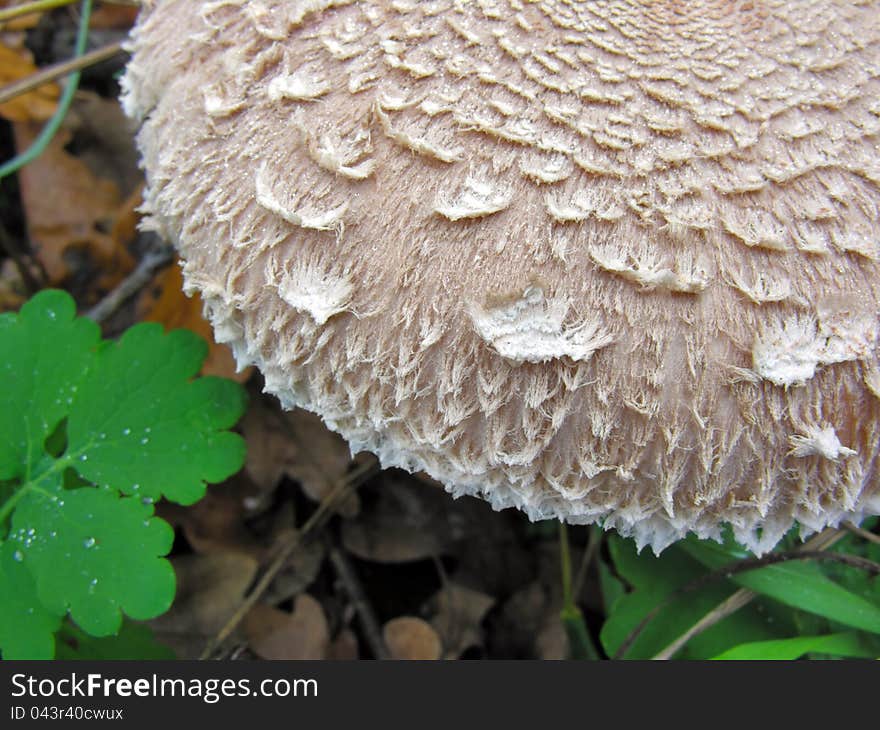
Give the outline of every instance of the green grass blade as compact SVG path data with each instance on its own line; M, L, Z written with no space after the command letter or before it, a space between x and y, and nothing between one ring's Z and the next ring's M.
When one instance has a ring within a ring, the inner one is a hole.
M854 658L874 658L876 653L870 649L856 631L818 636L813 636L745 643L730 649L714 657L717 660L795 660L808 653L812 653Z
M880 634L880 607L863 597L846 589L825 575L817 564L801 562L785 562L733 575L729 579L734 583L790 606L854 628ZM684 541L681 546L693 557L708 567L715 570L737 559L721 546L706 542Z

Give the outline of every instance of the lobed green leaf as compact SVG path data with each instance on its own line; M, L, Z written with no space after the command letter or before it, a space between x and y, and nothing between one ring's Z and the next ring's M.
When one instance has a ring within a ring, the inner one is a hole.
M153 501L163 498L190 505L204 495L207 483L221 481L242 467L245 442L228 430L245 410L244 392L236 383L220 378L195 378L208 351L205 342L184 329L166 334L158 324L132 326L117 342L103 342L96 323L75 317L74 301L64 292L43 291L28 302L18 314L0 315L0 399L6 405L0 411L0 544L0 650L6 658L48 658L54 654L54 635L66 614L91 636L109 636L119 632L124 616L145 620L166 611L174 598L175 578L166 556L174 539L171 527L154 515Z

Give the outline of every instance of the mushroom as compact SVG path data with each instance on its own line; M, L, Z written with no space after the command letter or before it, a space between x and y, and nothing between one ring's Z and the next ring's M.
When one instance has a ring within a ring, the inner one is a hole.
M374 451L384 465L428 472L454 495L477 494L497 508L517 507L533 519L558 518L576 524L599 522L658 550L689 533L716 540L728 524L739 542L761 554L797 523L803 534L880 512L880 364L878 358L880 155L880 14L874 1L814 0L657 2L652 0L556 1L151 0L146 3L131 41L133 56L124 79L124 107L141 124L138 140L147 176L147 223L179 248L188 291L200 291L218 340L230 344L240 365L256 364L282 405L315 411L356 450Z

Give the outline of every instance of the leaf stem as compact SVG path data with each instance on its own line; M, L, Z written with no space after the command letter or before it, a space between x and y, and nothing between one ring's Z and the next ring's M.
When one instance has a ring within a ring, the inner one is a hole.
M598 660L600 657L591 638L580 608L576 604L572 588L572 569L567 527L565 523L560 520L558 524L559 529L560 563L563 599L563 606L560 612L560 617L569 639L570 655L572 659L587 660Z
M29 148L21 154L0 165L0 180L14 173L41 155L57 132L70 108L81 77L81 71L77 70L70 74L59 102L58 107L52 117ZM74 59L82 56L86 47L93 0L82 0L82 6L75 46Z

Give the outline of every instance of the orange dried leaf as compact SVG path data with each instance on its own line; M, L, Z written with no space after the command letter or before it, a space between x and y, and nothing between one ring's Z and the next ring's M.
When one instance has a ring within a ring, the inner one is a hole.
M238 373L234 357L227 346L215 342L212 328L202 315L202 302L200 296L187 297L183 292L183 278L179 265L172 265L158 274L150 291L142 297L139 308L144 320L162 323L167 329L188 328L201 336L209 343L209 353L202 369L203 374L231 378L239 382L247 380L251 372L250 367Z
M312 660L326 658L329 644L329 633L328 624L321 604L308 594L302 594L296 598L293 614L262 604L255 605L245 618L243 624L243 629L252 650L261 658L276 660Z
M94 10L91 17L90 25L91 29L124 30L129 29L134 23L137 17L139 11L138 7L131 6L103 5Z
M55 110L60 88L52 82L0 105L0 116L12 122L44 121L51 117ZM37 69L33 62L30 52L25 49L15 49L0 44L0 88L35 73Z
M403 616L390 620L383 628L383 637L392 659L407 660L438 660L442 654L442 645L440 637L434 628L424 620L411 616Z
M121 204L119 189L113 181L96 175L84 161L66 152L65 147L72 135L63 129L51 142L43 154L19 172L21 196L26 215L28 233L35 255L45 271L50 285L60 285L74 273L90 283L86 299L95 301L112 288L133 268L133 261L127 250L113 238L112 229ZM40 125L33 123L18 123L13 126L18 149L26 149L39 131Z

